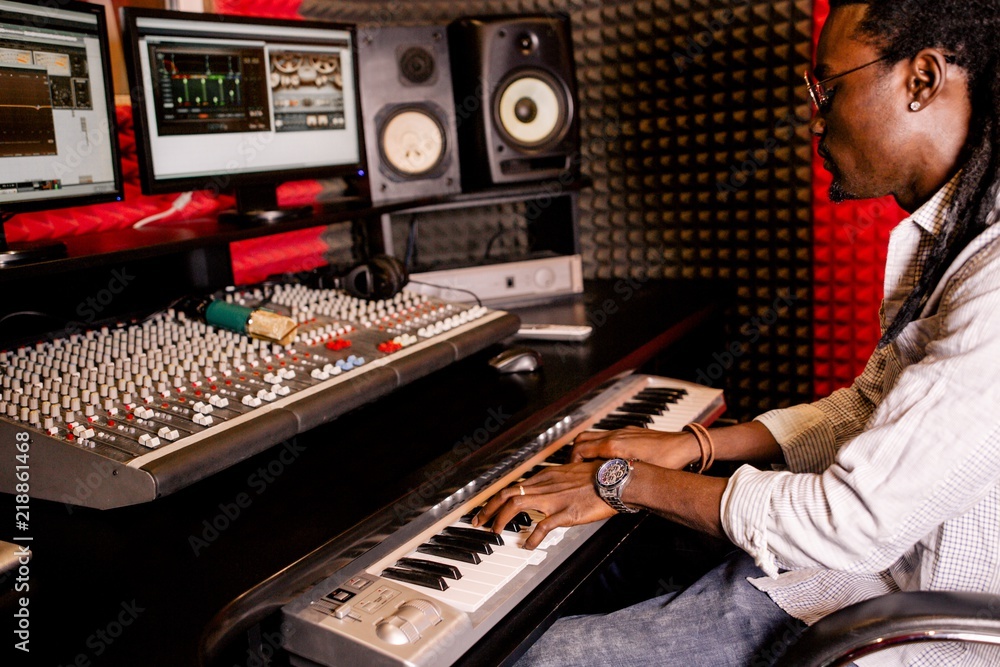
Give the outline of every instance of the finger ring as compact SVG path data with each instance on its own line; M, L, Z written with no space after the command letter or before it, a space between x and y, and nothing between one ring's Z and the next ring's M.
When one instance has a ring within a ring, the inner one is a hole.
M519 485L520 495L524 497L525 493L524 489L522 485Z

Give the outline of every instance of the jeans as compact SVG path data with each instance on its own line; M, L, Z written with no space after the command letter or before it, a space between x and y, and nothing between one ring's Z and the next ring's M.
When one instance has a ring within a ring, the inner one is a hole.
M559 619L521 658L516 667L614 667L662 667L672 665L684 667L766 667L783 654L805 628L804 624L790 616L772 602L768 595L756 589L745 579L764 575L746 553L739 551L731 554L724 562L682 591L668 593L607 614L572 616Z

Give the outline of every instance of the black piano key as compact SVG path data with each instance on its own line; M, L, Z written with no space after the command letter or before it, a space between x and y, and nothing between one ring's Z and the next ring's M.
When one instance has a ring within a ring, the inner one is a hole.
M463 537L485 541L490 544L500 546L504 546L503 538L499 535L490 531L482 530L474 528L470 528L452 527L450 526L445 528L443 532L448 535Z
M662 399L649 397L645 398L637 396L628 400L627 403L631 403L642 406L647 406L662 409L668 409L671 401Z
M521 512L515 519L508 522L504 528L506 532L520 533L526 527L531 525L531 520L525 513ZM472 518L476 516L481 508L480 507L464 515L460 518L460 522L471 524ZM490 529L492 528L492 520L480 527ZM517 517L523 516L528 520L525 522L519 521Z
M653 422L652 416L640 414L630 414L619 412L613 412L604 419L628 422L632 425L642 427Z
M552 466L540 464L535 466L523 475L522 479L528 479L532 477L539 472L543 470Z
M436 544L429 544L425 543L417 547L418 552L467 563L477 564L481 563L481 559L478 553L467 549Z
M435 535L430 538L429 543L466 549L475 552L486 555L492 554L493 550L489 544L482 540L448 535Z
M448 589L448 585L441 576L436 575L416 570L403 569L391 567L384 570L381 574L382 577L392 579L430 588L443 591Z
M572 450L572 445L565 445L551 454L546 460L547 462L561 464L569 463L570 457Z
M593 428L600 430L612 430L621 429L631 426L643 428L653 421L651 418L647 418L630 417L623 415L616 415L607 417L594 424Z
M628 402L615 409L618 412L631 413L641 415L662 415L666 409L665 406L654 405L650 403Z
M462 578L461 571L455 566L419 558L407 557L403 557L397 561L396 566L401 568L422 571L442 577L457 580Z
M474 508L469 512L464 515L459 520L464 523L471 523L472 519L476 516L483 507L484 506L479 506Z
M672 392L665 392L657 390L643 390L634 396L633 399L644 400L654 400L669 403L676 403L683 398L683 394Z
M522 511L517 514L512 521L513 521L525 527L530 527L533 523L531 518L526 512Z
M679 397L687 394L686 390L678 388L658 388L648 387L637 392L636 396L643 396Z

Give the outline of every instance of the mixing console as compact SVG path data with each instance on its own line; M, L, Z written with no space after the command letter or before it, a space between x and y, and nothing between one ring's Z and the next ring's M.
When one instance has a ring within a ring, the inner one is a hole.
M147 501L174 491L356 407L517 332L517 317L478 306L459 305L404 291L385 301L365 301L338 290L317 290L298 285L277 285L228 292L225 301L287 315L298 323L297 338L286 347L209 325L178 310L168 309L140 322L100 329L0 352L0 453L13 446L15 433L28 430L32 437L32 495L68 503L107 508ZM11 492L12 477L4 477L0 491ZM96 473L101 484L81 484Z

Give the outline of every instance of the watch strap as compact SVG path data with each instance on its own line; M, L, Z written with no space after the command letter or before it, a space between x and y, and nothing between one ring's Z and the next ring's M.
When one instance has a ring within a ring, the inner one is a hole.
M628 475L612 487L605 487L595 481L598 494L607 504L620 513L637 513L641 509L626 505L620 498L622 492L624 488L630 480L632 472L634 468L633 464L637 459L624 459L628 465Z

